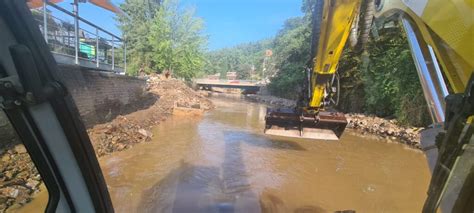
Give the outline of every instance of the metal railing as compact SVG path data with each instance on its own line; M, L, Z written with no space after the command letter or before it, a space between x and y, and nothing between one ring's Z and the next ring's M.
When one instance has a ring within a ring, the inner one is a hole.
M127 49L125 41L118 36L106 30L83 18L78 15L78 7L74 4L74 11L71 12L54 4L49 3L45 1L43 8L32 10L33 15L39 26L42 33L52 52L58 54L68 56L73 58L75 64L80 65L84 64L93 65L97 68L103 68L105 65L109 71L120 72L126 72L126 67L127 63L126 54Z
M195 82L199 84L232 84L249 85L253 85L262 84L262 82L261 81L253 80L241 80L237 79L233 80L225 79L194 79L194 83Z

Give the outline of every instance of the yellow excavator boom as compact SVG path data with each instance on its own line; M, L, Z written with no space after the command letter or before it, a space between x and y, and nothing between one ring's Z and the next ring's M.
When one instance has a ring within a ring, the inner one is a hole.
M361 2L357 0L324 0L324 4L322 13L317 12L314 16L321 16L314 20L321 20L320 27L319 39L316 50L316 54L313 60L314 65L313 65L312 70L313 74L311 80L311 86L313 84L312 95L309 105L309 107L316 109L322 108L326 84L330 81L337 70L338 64L348 38L353 20L358 14L356 13Z
M371 29L376 34L378 29L386 26L387 22L396 22L405 32L433 124L421 132L421 147L426 153L429 164L433 174L423 212L437 212L439 208L444 212L474 212L474 163L472 156L474 156L474 74L474 0L316 0L313 15L312 66L307 79L308 91L303 91L307 99L304 106L299 106L295 109L268 109L266 117L266 133L275 135L321 139L330 139L327 130L332 130L338 137L332 139L338 139L344 130L347 122L343 114L332 111L327 107L330 99L339 61L347 40L351 33L357 32L358 22L364 14L365 33L366 37Z

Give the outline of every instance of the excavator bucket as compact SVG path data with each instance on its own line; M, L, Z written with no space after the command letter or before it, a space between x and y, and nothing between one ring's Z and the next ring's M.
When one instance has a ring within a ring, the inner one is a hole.
M338 140L344 131L347 124L347 121L343 113L337 112L320 111L317 115L307 114L295 111L294 109L285 108L273 109L268 108L265 118L266 125L264 132L265 134L278 136L289 137L314 139L329 140Z

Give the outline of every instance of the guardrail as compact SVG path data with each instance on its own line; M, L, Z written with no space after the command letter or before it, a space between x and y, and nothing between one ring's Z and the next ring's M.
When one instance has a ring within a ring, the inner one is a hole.
M194 82L198 84L231 84L250 85L260 85L264 83L262 81L252 80L241 80L237 79L233 80L221 79L195 79Z
M122 38L106 30L83 18L78 16L78 8L76 4L72 13L63 8L45 1L43 8L32 10L33 15L39 26L42 33L52 52L61 55L72 57L75 64L93 66L100 68L107 67L108 71L121 72L126 72L127 59L126 54L127 49L126 44Z

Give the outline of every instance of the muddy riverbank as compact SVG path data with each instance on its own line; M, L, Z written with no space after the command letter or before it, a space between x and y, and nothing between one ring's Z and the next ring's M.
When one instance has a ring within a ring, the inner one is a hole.
M346 117L348 121L348 128L354 129L363 134L371 134L406 144L414 148L420 149L420 131L424 129L422 128L399 125L395 119L390 119L382 118L372 115L368 115L357 113L347 113ZM245 95L246 99L257 102L266 104L277 107L286 107L290 108L296 105L296 101L276 97L267 95Z
M153 127L168 119L171 115L186 116L199 116L205 111L213 108L213 103L202 94L193 90L187 86L182 81L175 79L164 79L159 76L149 76L147 90L145 96L154 101L147 109L140 110L126 115L121 115L109 122L102 124L95 125L87 130L88 133L97 155L99 157L118 151L128 149L139 143L149 141L153 135L150 131ZM6 210L17 209L31 201L35 195L44 189L41 178L24 146L21 143L8 122L1 125L2 133L0 151L0 212L5 212ZM142 104L137 102L137 106Z
M99 124L88 130L88 133L98 157L117 151L121 151L132 147L138 143L149 141L153 135L150 131L153 127L161 123L172 115L193 116L198 116L203 112L213 108L213 103L202 94L193 90L181 81L176 79L164 79L159 76L150 76L148 80L148 92L157 97L157 101L148 108L131 113L123 116L119 116L110 122L103 124Z

